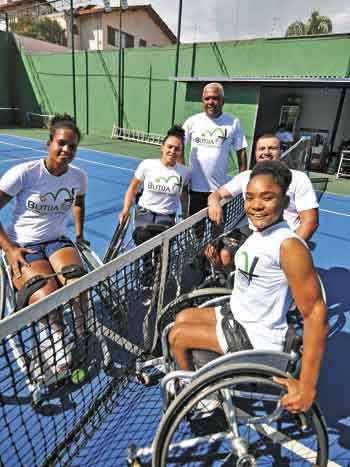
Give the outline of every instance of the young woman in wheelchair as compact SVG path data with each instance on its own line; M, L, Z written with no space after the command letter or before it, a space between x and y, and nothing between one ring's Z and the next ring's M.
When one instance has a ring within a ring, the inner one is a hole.
M147 159L141 162L137 168L125 195L123 208L119 216L119 221L123 222L128 216L131 207L141 184L143 183L143 192L137 203L135 215L133 238L137 246L175 224L177 206L180 199L182 205L183 215L187 215L187 191L182 190L189 185L190 177L190 170L177 162L184 151L184 130L179 126L175 126L169 129L162 143L160 150L160 159Z
M48 153L44 159L17 164L4 174L0 181L0 208L4 207L12 198L16 200L11 223L6 230L0 225L0 246L4 253L11 273L13 285L18 292L17 299L17 309L22 306L33 303L48 295L61 286L76 280L85 273L78 253L73 243L65 234L69 216L72 209L77 241L83 241L84 211L84 201L87 188L87 176L83 171L72 165L81 136L79 128L68 114L52 117L49 132L49 138L47 142ZM58 311L48 319L53 333L53 343L54 349L50 348L55 374L65 373L70 364L64 346L62 322L62 314ZM73 305L75 316L75 330L78 337L84 334L83 300L78 298ZM64 273L47 279L45 285L37 290L38 278L60 272ZM51 339L46 338L46 343Z
M169 335L169 343L180 369L185 370L193 370L192 350L199 349L210 350L220 354L254 348L263 350L282 351L288 327L286 317L287 312L293 297L304 320L303 353L300 379L277 379L279 383L286 386L288 391L282 400L283 407L292 412L305 411L310 408L315 398L317 382L325 345L327 331L326 316L326 307L321 294L320 286L306 242L292 232L283 218L283 210L287 207L289 199L286 193L291 180L291 171L280 161L265 161L255 166L251 174L245 201L245 210L255 230L237 252L235 258L236 268L234 286L230 302L226 307L188 308L179 312Z

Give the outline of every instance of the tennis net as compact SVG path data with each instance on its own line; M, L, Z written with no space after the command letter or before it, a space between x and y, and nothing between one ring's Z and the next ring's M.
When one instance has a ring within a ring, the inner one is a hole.
M162 308L177 295L195 287L201 280L201 267L204 248L218 233L207 217L207 210L203 210L167 231L84 276L76 282L60 289L43 300L3 319L0 323L0 431L1 435L0 464L5 466L109 466L124 465L129 443L150 445L162 412L159 391L155 387L147 389L137 383L135 376L136 360L157 355L157 318ZM224 207L225 217L224 231L229 231L237 225L243 214L243 199L239 196L229 201ZM73 371L58 381L51 367L59 363L59 359L71 358ZM151 290L151 299L147 304L144 299L145 288ZM61 350L61 355L52 352L53 345ZM65 329L65 336L58 332L58 328ZM148 269L147 262L153 265Z
M49 124L51 120L54 115L43 114L31 112L27 112L26 115L26 127L29 128L49 128Z

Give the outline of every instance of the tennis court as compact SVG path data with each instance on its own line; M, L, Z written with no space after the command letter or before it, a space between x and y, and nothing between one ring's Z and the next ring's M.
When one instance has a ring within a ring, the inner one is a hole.
M347 357L350 341L350 200L350 196L327 193L322 198L320 208L320 226L313 238L313 256L315 264L326 288L331 330L320 383L319 400L329 428L330 444L330 466L350 466L350 400L349 396L350 374L348 370ZM145 388L135 382L125 381L119 389L116 397L111 397L109 406L104 413L97 431L74 458L69 465L79 466L98 465L106 467L124 465L128 445L133 442L138 446L150 446L161 412L160 396L157 387ZM87 200L85 235L90 241L95 251L102 256L116 226L118 213L122 206L123 197L139 159L80 147L74 163L89 175L89 188ZM29 160L42 158L46 154L45 144L41 141L25 137L0 134L0 175L15 164ZM48 426L71 424L64 412L50 416L38 416L41 432ZM11 424L19 430L23 428L20 410L18 416L11 420L5 420L6 427ZM84 397L92 403L93 398L88 394L84 394L76 401L78 405L86 402ZM6 226L6 221L9 217L10 205L3 210L2 221ZM46 448L49 452L52 440L46 439ZM19 465L15 459L13 465L9 459L5 466ZM32 434L24 433L24 438L30 440ZM1 449L3 451L11 447L3 443ZM84 391L88 392L89 388L85 386ZM50 418L56 418L54 424Z

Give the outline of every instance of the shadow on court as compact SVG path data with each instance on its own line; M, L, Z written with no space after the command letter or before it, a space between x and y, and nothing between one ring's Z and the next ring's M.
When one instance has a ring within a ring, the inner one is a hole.
M350 400L349 396L350 380L349 364L346 356L349 352L350 344L350 272L347 268L334 267L328 270L318 269L326 290L329 322L330 327L326 351L321 372L319 388L318 399L327 423L330 433L336 436L339 447L347 450L346 459L350 462Z

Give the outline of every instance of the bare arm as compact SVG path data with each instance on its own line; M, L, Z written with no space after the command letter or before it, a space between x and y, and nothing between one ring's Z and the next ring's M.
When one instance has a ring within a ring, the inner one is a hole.
M237 155L239 168L239 172L243 172L243 171L247 170L247 159L246 150L247 149L243 148L237 151L236 150Z
M313 267L312 260L308 250L300 241L293 237L284 241L281 246L280 256L282 268L286 276L298 309L303 316L304 320L303 352L301 373L299 380L287 380L278 378L278 382L284 384L288 389L288 394L283 397L282 402L286 409L292 412L306 411L310 408L315 398L319 373L325 347L325 342L328 328L327 323L327 309L322 297L319 280Z
M297 235L298 235L305 240L309 240L318 227L319 223L319 212L317 207L312 209L305 210L299 212L300 224L296 231Z
M221 199L229 198L233 195L224 187L220 187L214 192L209 195L208 200L208 215L211 220L217 224L220 224L224 222L223 215L223 210L220 203Z
M124 203L123 208L120 214L119 215L119 221L122 222L129 214L130 207L132 206L135 196L142 181L138 179L134 176L131 181L130 183L127 191L124 198Z
M75 231L77 240L83 240L84 238L84 233L83 235L84 230L85 210L85 195L78 195L75 200L73 207L73 219L75 227Z
M24 253L28 253L33 252L31 249L25 248L16 247L10 240L7 234L0 223L0 248L4 250L8 263L13 273L16 278L21 278L21 266L30 266L30 264L26 261L24 257ZM11 196L0 190L0 210L13 198Z

